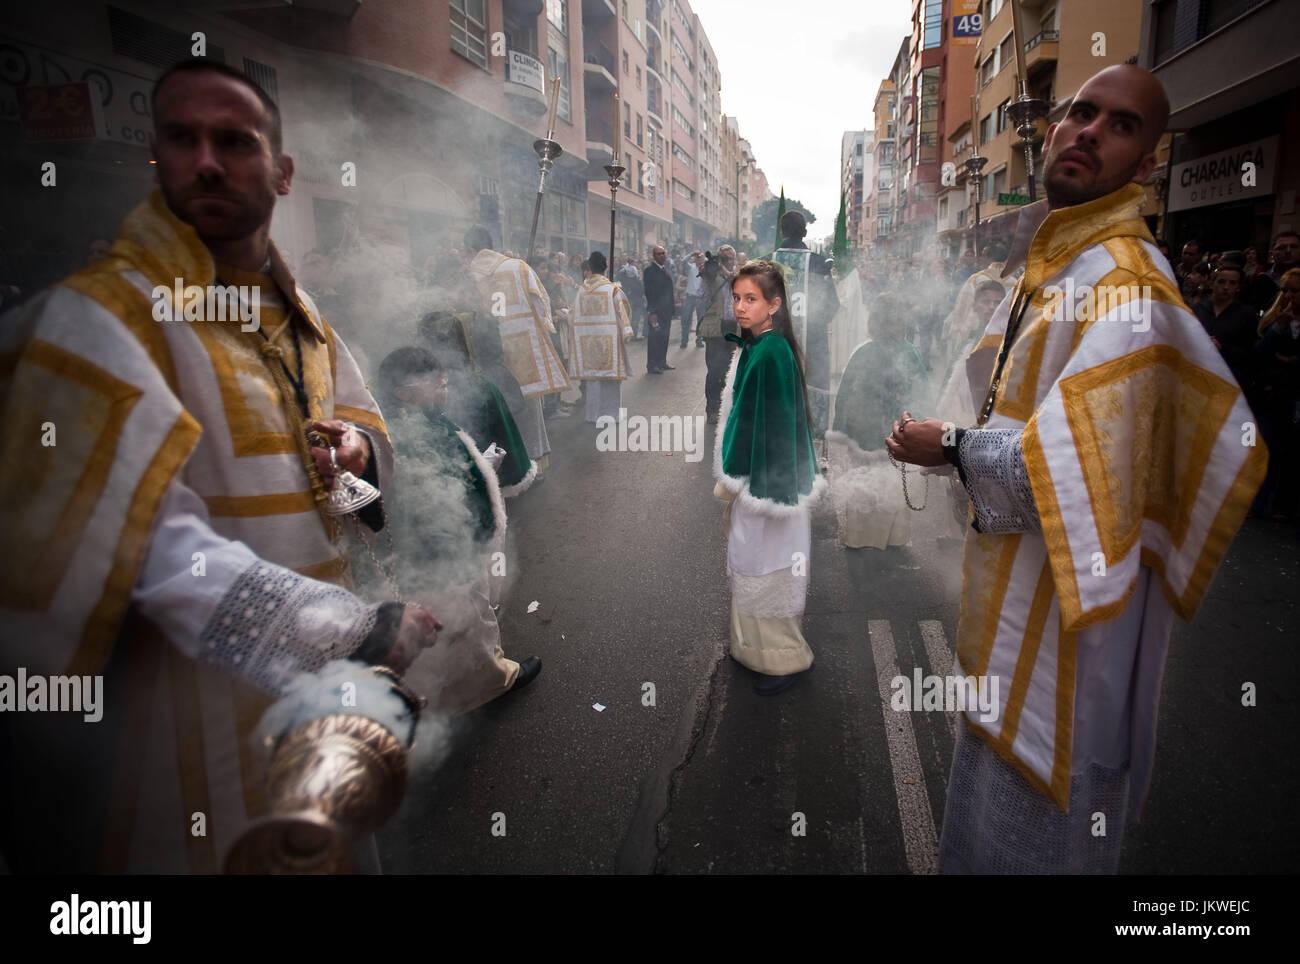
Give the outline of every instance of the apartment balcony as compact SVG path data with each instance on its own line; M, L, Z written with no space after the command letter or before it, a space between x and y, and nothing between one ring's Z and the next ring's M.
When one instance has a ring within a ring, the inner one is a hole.
M664 126L663 115L667 113L667 102L661 82L656 77L652 76L647 79L646 89L647 103L647 118L661 130Z
M646 15L648 24L655 24L660 21L667 6L667 0L646 0Z
M1171 104L1170 130L1185 130L1215 121L1294 89L1300 68L1300 47L1295 42L1295 4L1241 1L1208 4L1204 17L1187 25L1181 18L1166 17L1162 11L1151 11L1150 39L1139 58L1139 65L1150 67L1168 92Z
M596 168L610 163L613 153L613 127L607 123L603 124L592 120L589 113L586 125L586 141L585 145L587 161Z
M1058 59L1059 49L1059 30L1042 30L1026 42L1026 72L1031 75L1056 63Z
M601 42L589 38L584 44L584 84L587 89L597 92L613 93L617 90L618 84L616 79L617 73L616 59L611 51Z
M661 82L663 81L661 70L663 65L662 46L654 37L650 37L647 46L646 63L647 71Z
M613 0L582 0L582 19L584 24L598 24L606 22L617 17L617 11Z

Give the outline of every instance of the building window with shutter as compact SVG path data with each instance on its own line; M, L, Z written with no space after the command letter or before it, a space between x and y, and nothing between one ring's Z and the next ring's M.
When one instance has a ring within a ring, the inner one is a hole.
M459 55L484 68L488 68L487 51L487 38L485 0L450 0L451 49Z
M567 34L567 0L547 0L547 13L548 21L562 33Z
M571 112L569 78L567 57L554 47L548 47L548 60L549 72L548 77L553 78L557 76L561 78L560 91L557 112L559 117L567 121L571 121Z

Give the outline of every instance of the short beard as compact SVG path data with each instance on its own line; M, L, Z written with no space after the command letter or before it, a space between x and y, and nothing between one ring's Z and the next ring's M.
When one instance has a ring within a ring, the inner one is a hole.
M1101 198L1121 188L1131 180L1141 163L1140 159L1130 169L1119 176L1085 186L1066 180L1053 183L1053 172L1057 164L1056 160L1044 171L1044 187L1051 209L1082 204Z
M183 209L183 199L174 196L163 187L164 199L170 209L177 218L194 228L204 243L223 243L241 241L255 233L264 226L269 224L274 206L276 195L274 182L269 182L266 186L270 202L265 214L252 207L246 207L231 220L227 221L225 229L216 234L201 232L199 226L190 220Z

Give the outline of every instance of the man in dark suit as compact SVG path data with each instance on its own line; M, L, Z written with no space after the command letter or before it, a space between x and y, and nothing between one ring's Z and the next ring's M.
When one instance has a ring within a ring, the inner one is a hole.
M652 262L644 269L643 278L647 312L647 373L654 374L673 369L666 360L670 329L675 310L674 299L674 280L665 265L667 254L663 245L656 245L652 252Z

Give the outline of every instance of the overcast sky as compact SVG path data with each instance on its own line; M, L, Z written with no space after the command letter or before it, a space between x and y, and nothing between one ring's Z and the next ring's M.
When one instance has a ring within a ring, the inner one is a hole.
M832 234L839 203L838 173L842 133L873 127L872 109L875 93L889 71L903 37L909 33L911 0L710 0L690 0L718 58L723 112L737 117L741 136L748 139L775 195L784 183L787 197L797 198L818 217L808 236L818 238Z

